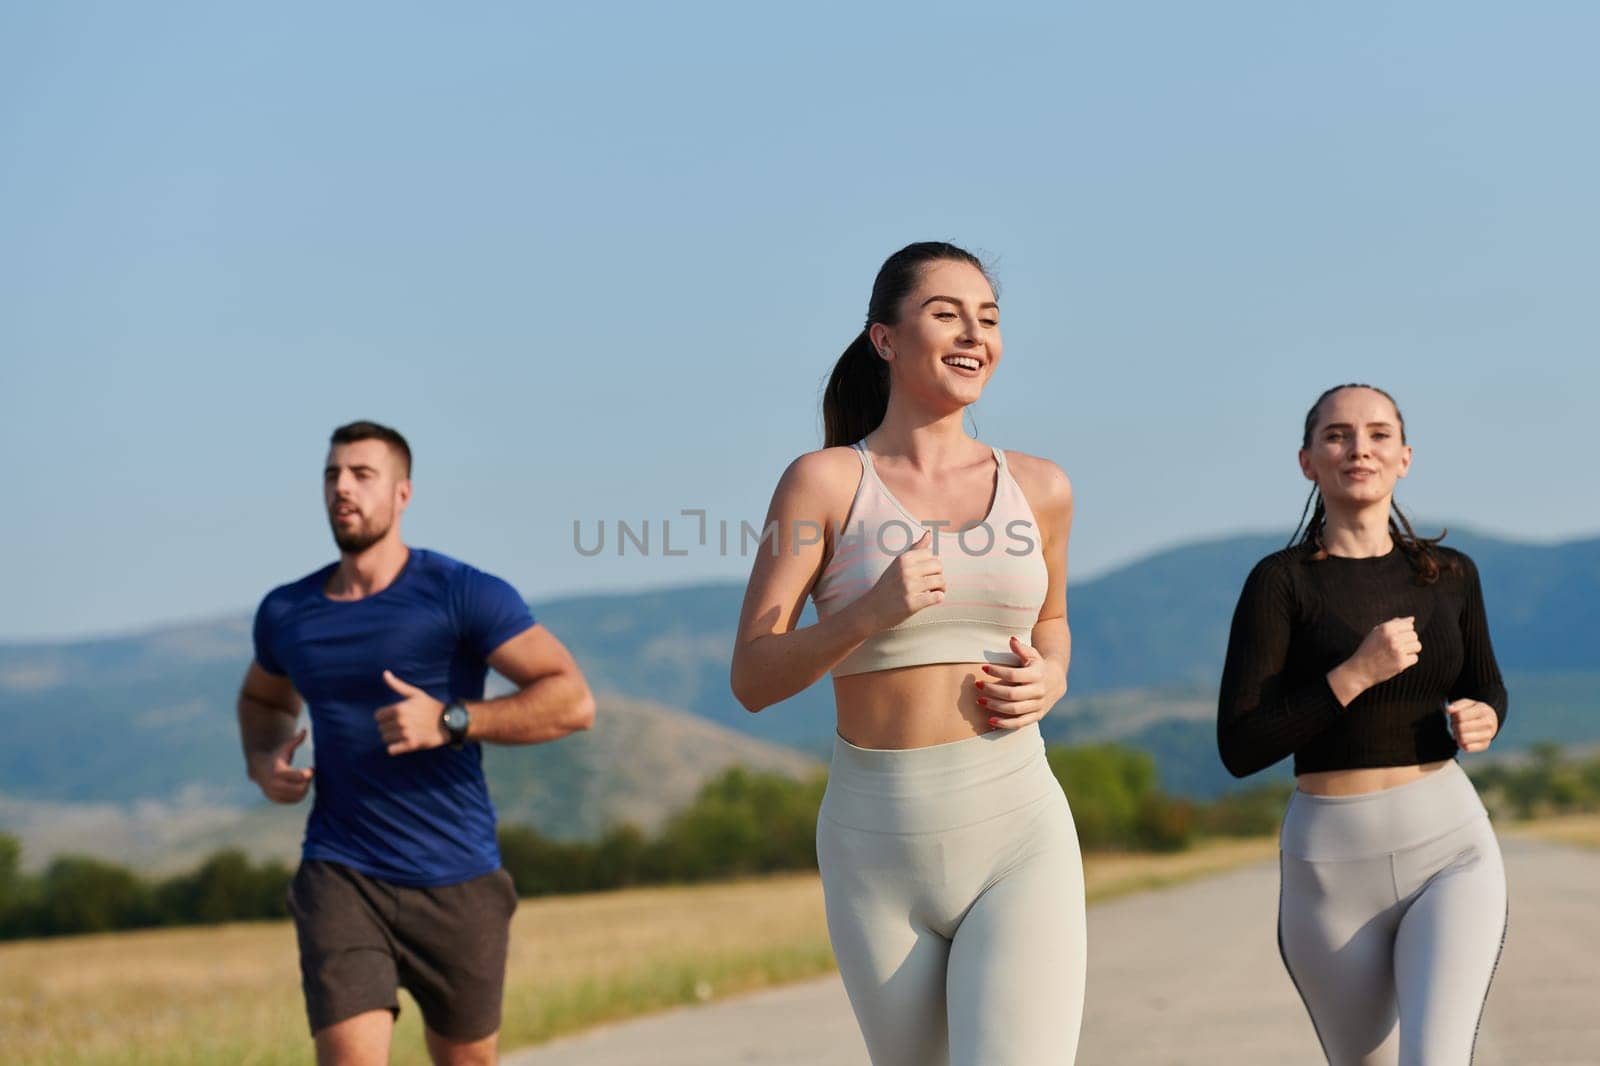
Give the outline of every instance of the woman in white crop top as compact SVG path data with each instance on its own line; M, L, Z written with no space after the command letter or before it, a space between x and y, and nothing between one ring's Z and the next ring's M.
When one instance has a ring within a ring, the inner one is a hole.
M1072 504L1070 483L1055 463L983 445L965 434L962 419L1000 363L999 305L980 261L959 247L931 242L909 245L886 260L875 281L866 325L835 366L824 400L827 446L792 463L776 489L743 607L732 665L733 693L752 712L782 701L832 672L838 735L817 837L831 940L873 1064L1036 1066L1073 1063L1082 1011L1085 963L1082 863L1068 805L1048 766L1037 724L1065 691L1071 643L1066 618L1065 573ZM808 594L818 609L815 625L798 625Z

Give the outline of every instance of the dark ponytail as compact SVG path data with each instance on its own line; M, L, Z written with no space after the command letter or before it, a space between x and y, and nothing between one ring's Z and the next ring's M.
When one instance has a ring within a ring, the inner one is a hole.
M988 276L979 258L959 247L945 242L917 242L898 250L885 261L875 278L865 326L837 361L823 393L824 447L845 446L861 440L881 423L886 413L889 394L889 366L873 346L867 329L873 324L897 325L901 303L919 281L923 268L936 261L966 262Z
M1397 503L1391 497L1391 514L1388 520L1389 532L1413 569L1418 585L1430 585L1437 581L1441 572L1440 560L1431 549L1443 540L1447 529L1432 538L1418 536ZM1309 550L1309 560L1320 561L1329 557L1322 537L1326 513L1320 490L1314 484L1303 508L1300 521L1290 539L1290 546L1297 544ZM1352 383L1332 387L1321 394L1307 413L1301 448L1309 449L1323 402L1335 392L1348 388L1363 388L1376 392L1389 400L1396 413L1402 444L1406 443L1404 419L1393 397L1383 389L1369 385ZM1455 570L1454 560L1447 560L1445 569Z
M888 364L880 357L871 342L867 330L863 329L847 348L836 364L825 389L823 401L824 447L849 445L863 438L881 423L886 412L889 392Z

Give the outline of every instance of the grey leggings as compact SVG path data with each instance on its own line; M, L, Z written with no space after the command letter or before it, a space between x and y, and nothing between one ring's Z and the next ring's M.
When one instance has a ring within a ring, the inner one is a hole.
M1036 725L932 747L897 751L861 749L837 738L816 841L830 935L844 983L874 1066L1069 1066L1075 1059L1084 998L1086 939L1082 866L1075 829L1063 792L1050 771Z
M1423 779L1379 792L1347 797L1323 797L1294 792L1281 834L1280 952L1306 1006L1331 1066L1465 1066L1471 1061L1480 1017L1505 935L1507 909L1504 864L1486 813L1466 774L1453 761Z

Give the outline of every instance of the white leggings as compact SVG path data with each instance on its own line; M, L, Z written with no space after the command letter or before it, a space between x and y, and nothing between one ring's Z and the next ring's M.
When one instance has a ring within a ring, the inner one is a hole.
M816 834L829 931L844 983L874 1066L1070 1066L1075 1058L1084 999L1086 939L1082 864L1075 829L1063 792L1049 769L1036 725L926 748L903 750L861 749L838 738Z
M1422 779L1383 791L1347 797L1321 797L1295 791L1286 814L1281 837L1280 951L1332 1066L1466 1066L1471 1062L1478 1026L1506 931L1506 878L1499 848L1484 808L1466 774L1453 762Z

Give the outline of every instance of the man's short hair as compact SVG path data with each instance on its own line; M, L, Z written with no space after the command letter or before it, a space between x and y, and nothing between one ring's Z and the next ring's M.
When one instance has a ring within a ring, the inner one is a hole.
M411 473L412 457L410 448L404 437L394 429L372 421L360 420L341 426L334 430L329 445L349 444L365 440L379 440L384 442L401 458L403 467L402 477L409 480Z

